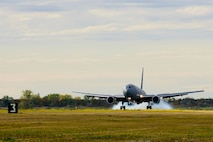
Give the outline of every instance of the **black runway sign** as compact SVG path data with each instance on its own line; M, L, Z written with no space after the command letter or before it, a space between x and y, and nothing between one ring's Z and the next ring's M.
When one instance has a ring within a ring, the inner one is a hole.
M18 113L18 103L9 103L8 106L8 113Z

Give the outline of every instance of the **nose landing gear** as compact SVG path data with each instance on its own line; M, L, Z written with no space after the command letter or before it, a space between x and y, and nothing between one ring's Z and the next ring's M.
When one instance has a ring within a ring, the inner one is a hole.
M152 106L147 106L147 110L150 109L152 109Z
M150 109L152 109L152 103L150 102L148 102L147 110Z

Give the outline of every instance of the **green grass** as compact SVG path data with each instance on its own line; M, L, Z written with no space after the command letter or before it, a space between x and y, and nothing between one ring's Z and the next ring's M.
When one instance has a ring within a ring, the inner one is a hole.
M205 142L213 141L213 111L199 111L173 110L169 111L157 110L127 111L111 110L72 110L42 109L40 110L19 110L19 114L8 114L6 110L0 110L0 142L17 142L21 141L30 142L44 141L42 142L77 141L83 141L81 142L89 141L94 142L105 141L110 142L114 141L123 142L164 142L168 141L185 142L200 141Z

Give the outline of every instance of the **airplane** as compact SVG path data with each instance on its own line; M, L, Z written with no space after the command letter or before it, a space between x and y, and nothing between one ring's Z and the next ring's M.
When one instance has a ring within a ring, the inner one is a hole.
M161 100L161 98L167 98L180 96L187 95L191 93L195 93L204 92L204 90L190 91L186 92L170 93L166 93L154 95L147 95L145 91L143 89L143 81L144 69L142 68L141 84L140 88L133 84L129 84L124 87L123 91L123 95L115 95L99 94L89 93L73 91L73 93L77 93L84 94L86 97L91 98L97 98L106 100L107 103L111 104L117 102L122 102L122 104L120 107L121 110L125 110L124 102L128 102L128 105L132 105L130 104L135 103L139 104L144 102L148 102L147 109L152 109L152 105L155 104L159 104Z

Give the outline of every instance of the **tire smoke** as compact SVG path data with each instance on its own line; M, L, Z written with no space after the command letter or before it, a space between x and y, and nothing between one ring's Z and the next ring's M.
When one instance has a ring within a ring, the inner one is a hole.
M145 103L141 103L139 104L133 103L130 105L127 104L129 103L124 103L124 106L127 108L125 109L134 110L143 110L148 108L146 108L148 104L149 103L143 102ZM154 104L152 105L152 109L157 109L166 110L170 110L174 108L169 104L169 103L162 99L161 100L159 104ZM122 105L122 102L119 102L113 106L112 109L115 110L119 110L121 105Z

